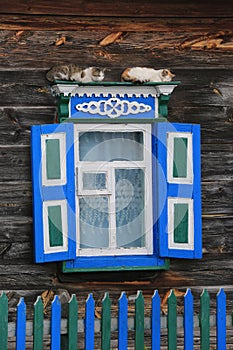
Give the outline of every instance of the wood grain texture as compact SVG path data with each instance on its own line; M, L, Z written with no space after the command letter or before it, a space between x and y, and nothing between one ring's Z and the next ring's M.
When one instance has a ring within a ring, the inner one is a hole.
M12 69L26 68L35 70L50 69L52 65L70 62L83 66L85 61L92 65L107 66L108 68L119 69L123 70L126 66L139 65L157 67L166 66L174 69L179 67L184 68L203 67L207 68L223 66L232 67L232 60L230 59L232 54L232 31L228 30L224 31L211 27L209 32L205 30L200 30L192 32L181 27L179 30L174 29L170 31L165 30L150 32L152 31L138 32L126 32L121 39L105 47L100 46L101 40L111 33L107 30L88 30L70 31L32 30L18 31L4 30L0 32L0 39L3 44L0 51L1 63L1 70L5 70L10 65ZM61 36L66 38L64 44L57 46L56 43ZM213 41L213 37L217 40L221 39L222 43L220 47L216 47ZM208 38L210 38L212 44L208 45ZM207 61L205 51L209 52ZM193 47L193 44L197 45L199 42L199 46ZM120 75L117 76L119 81Z
M0 14L0 29L3 30L26 31L37 30L41 31L52 30L61 31L59 30L67 31L88 30L96 30L96 29L115 33L119 31L123 31L123 37L128 32L170 32L172 31L189 33L193 36L202 33L206 35L208 33L214 33L220 29L223 31L232 31L232 20L231 15L228 19L224 16L218 18L218 25L216 28L216 18L212 17L197 17L193 18L183 17L178 18L170 17L144 17L137 18L136 22L134 17L116 17L95 16L91 17L91 14L85 17L80 14L74 16L61 14L51 16L47 15L40 16L42 15L20 14ZM24 34L19 32L20 35Z
M92 290L100 305L105 291L110 291L116 301L123 289L133 296L139 288L151 295L156 288L164 292L173 287L185 288L190 285L198 295L204 285L215 292L218 286L225 285L232 294L233 248L232 160L233 102L233 45L233 9L230 1L196 2L179 1L175 3L167 0L161 3L151 1L144 3L140 1L128 2L119 1L115 3L104 1L75 2L70 0L64 3L56 1L18 1L14 6L4 0L0 4L0 177L0 288L7 291L10 298L10 317L13 318L19 297L24 296L31 306L27 311L32 318L32 304L45 289L57 291L61 288L77 294L83 301ZM35 265L33 261L31 173L30 148L30 126L37 124L52 124L56 118L56 102L50 91L50 87L45 78L46 72L54 65L67 62L82 65L96 65L109 68L106 77L106 81L119 81L122 70L128 66L168 67L173 70L181 84L174 92L169 103L169 122L201 123L202 151L202 202L203 244L204 258L195 262L172 259L169 271L154 272L83 274L61 274L60 264L52 263ZM101 47L100 42L109 35L122 31L122 36L107 46ZM66 40L57 47L56 43L63 35ZM133 345L130 333L129 348ZM232 313L232 302L227 309ZM166 344L162 334L162 347ZM178 334L177 344L182 345ZM197 333L194 339L198 345ZM83 344L81 336L78 343Z
M200 17L206 17L207 12L209 17L230 17L233 15L231 3L229 0L222 3L218 0L214 0L210 2L197 1L195 4L191 1L180 0L175 3L168 0L158 3L158 1L153 1L141 2L140 0L128 1L120 0L117 2L102 1L104 0L93 1L93 0L84 2L80 0L77 1L69 0L64 3L53 0L48 3L46 0L43 0L39 2L35 0L27 1L20 0L12 6L7 0L1 1L0 13L26 14L55 15L59 15L64 14L68 15L97 16L110 16L119 17L123 16L134 17Z

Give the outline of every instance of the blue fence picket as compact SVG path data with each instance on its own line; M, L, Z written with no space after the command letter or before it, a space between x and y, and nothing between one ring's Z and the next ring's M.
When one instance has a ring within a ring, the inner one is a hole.
M94 301L92 293L90 293L86 302L85 319L85 349L88 350L94 350L94 328L95 308L95 301Z
M24 300L24 298L22 297L19 302L17 306L17 310L16 327L16 350L24 350L26 347L26 306Z
M151 342L152 350L160 350L160 329L161 325L160 314L160 297L158 291L156 290L153 295L152 299L151 322Z
M216 302L216 330L217 346L217 350L226 350L226 295L222 287L217 295Z
M59 350L61 345L61 304L58 296L56 295L52 303L51 318L51 350Z
M125 292L122 292L120 298L118 302L118 350L127 350L128 346L128 301Z
M184 297L184 350L193 350L193 343L194 339L193 334L194 325L193 304L193 296L190 289L187 289L186 293Z

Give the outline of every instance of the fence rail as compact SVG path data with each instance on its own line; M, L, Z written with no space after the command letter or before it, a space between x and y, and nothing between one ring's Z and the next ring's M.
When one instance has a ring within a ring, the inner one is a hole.
M151 299L151 315L145 317L144 308L144 299L142 291L138 291L135 300L134 317L128 315L128 300L125 292L122 293L118 301L118 317L111 317L111 300L108 293L105 293L102 303L102 312L100 320L95 317L95 301L91 292L85 303L85 314L83 319L78 319L78 300L74 293L68 303L68 316L65 320L61 316L61 302L56 294L51 305L51 319L44 319L44 307L41 297L38 297L34 305L34 321L26 321L26 306L24 298L20 298L16 312L16 322L8 322L8 300L6 294L2 293L0 297L0 350L7 350L9 338L14 338L16 350L26 350L26 337L32 337L33 350L42 350L44 336L50 336L50 350L69 349L69 350L84 349L91 350L96 348L95 340L96 334L100 334L101 340L100 344L101 350L107 350L114 349L125 350L129 349L128 339L129 332L133 332L135 350L145 350L145 332L150 330L150 345L149 349L158 350L162 348L161 339L161 332L166 329L167 339L167 350L178 350L177 339L177 330L182 329L183 341L182 350L193 350L195 342L194 335L194 330L198 328L200 336L199 349L204 350L212 349L223 350L227 348L227 329L233 330L233 315L226 315L226 294L222 288L216 296L216 307L214 314L210 313L210 297L208 292L204 289L200 297L200 309L198 315L194 314L194 307L193 296L189 288L184 295L184 311L182 315L177 315L177 297L172 289L168 298L168 315L161 315L161 303L159 294L156 290ZM216 345L210 345L210 331L214 326ZM117 332L117 344L114 348L111 343L112 332ZM78 338L79 334L83 334L83 345L78 347ZM61 340L65 336L66 340L65 345Z

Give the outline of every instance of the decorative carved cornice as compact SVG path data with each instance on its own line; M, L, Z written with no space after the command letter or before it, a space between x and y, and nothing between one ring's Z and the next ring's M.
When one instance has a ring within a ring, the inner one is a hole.
M171 94L179 82L153 83L148 83L137 85L131 83L111 82L92 83L82 84L75 82L58 82L57 84L52 86L52 93L57 97L58 103L58 107L59 121L62 121L70 117L74 117L69 114L71 114L69 104L71 98L77 96L80 101L76 104L75 109L79 112L86 114L100 116L104 118L108 117L112 119L116 119L119 117L125 117L134 115L139 119L141 119L139 115L154 110L154 115L150 114L150 118L167 118L168 114L168 104ZM145 101L148 98L155 100L153 107Z

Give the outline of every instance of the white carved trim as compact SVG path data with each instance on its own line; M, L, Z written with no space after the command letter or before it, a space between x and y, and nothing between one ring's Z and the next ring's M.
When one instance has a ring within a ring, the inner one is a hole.
M94 94L95 97L99 97L103 96L106 97L112 95L122 97L126 96L131 97L135 96L136 97L149 97L147 96L157 97L162 94L167 95L171 94L177 85L176 84L172 85L164 84L161 83L161 85L155 85L151 86L141 85L128 86L124 85L120 86L105 86L101 85L91 86L80 86L76 84L56 84L51 87L53 94L56 95L64 94L64 96L75 96L76 94L81 97L85 95L89 97Z
M173 91L177 85L158 85L156 86L155 87L155 88L157 92L157 96L164 95L170 95Z
M122 100L114 97L107 100L93 101L81 103L76 105L76 109L80 112L88 113L93 114L98 114L102 116L107 116L111 118L117 118L123 115L126 116L130 114L137 114L151 111L151 106L135 101Z
M56 96L62 94L64 94L64 96L70 96L68 95L74 96L77 92L77 86L66 84L56 84L58 85L54 85L51 87L52 93Z

